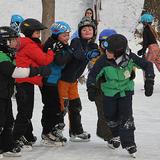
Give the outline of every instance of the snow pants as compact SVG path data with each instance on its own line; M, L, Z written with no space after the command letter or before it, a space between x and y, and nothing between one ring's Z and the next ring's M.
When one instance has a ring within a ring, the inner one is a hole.
M117 94L113 97L104 96L103 103L103 105L105 117L111 130L113 137L115 137L120 136L120 137L122 148L131 147L129 146L135 145L134 134L135 127L134 122L134 120L132 114L132 94L128 94L124 97L120 97L120 96L121 95Z
M32 135L33 127L32 123L31 121L33 112L34 104L34 85L29 83L17 83L16 86L17 94L16 92L17 109L18 113L17 114L13 131L13 133L15 140L19 139L21 136L25 136L29 142L32 138L33 140L33 133Z
M64 103L67 98L69 102L68 106L69 122L69 133L72 134L78 134L83 133L83 128L81 122L81 115L80 113L82 109L81 101L79 97L78 90L78 82L76 81L75 83L71 83L63 81L59 81L58 85L59 95L60 95L61 111L64 111L65 107Z
M100 92L98 92L96 97L95 102L97 109L97 114L98 118L97 123L97 128L96 132L97 136L98 136L106 141L107 141L112 138L112 134L110 128L109 128L106 120L104 115L103 106L103 94Z
M13 147L14 149L15 144L12 133L13 125L14 121L12 109L12 104L11 99L1 99L0 97L0 150L5 152L11 150Z
M42 116L41 123L43 128L42 133L43 134L47 134L52 131L53 127L57 124L62 123L64 123L64 118L62 113L60 109L60 104L58 91L58 87L57 85L53 86L49 86L43 85L42 89L41 87L42 100L43 104L44 104L42 112Z

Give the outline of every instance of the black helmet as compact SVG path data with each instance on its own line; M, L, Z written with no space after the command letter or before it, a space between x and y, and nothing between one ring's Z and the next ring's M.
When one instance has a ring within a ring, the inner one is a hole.
M12 28L8 26L3 26L1 27L0 28L0 40L11 38L15 38L19 36L17 32Z
M115 34L107 38L105 42L102 44L104 44L104 48L108 51L113 52L116 58L120 57L121 55L125 54L128 47L128 42L125 36L124 36L120 34ZM107 44L104 43L107 42Z
M78 33L80 38L81 36L81 29L86 26L91 26L93 28L94 34L95 36L95 31L96 27L94 22L92 21L90 17L85 17L87 16L83 17L81 21L79 22L78 27Z
M28 18L29 19L25 19L20 25L20 31L27 37L31 37L34 31L37 31L47 29L47 27L45 26L37 20L36 19Z
M12 38L14 38L19 37L18 33L12 28L8 26L3 26L1 27L0 28L0 50L1 50L6 53L10 52L10 53L15 51L15 49L11 49L8 45L7 41L11 39Z

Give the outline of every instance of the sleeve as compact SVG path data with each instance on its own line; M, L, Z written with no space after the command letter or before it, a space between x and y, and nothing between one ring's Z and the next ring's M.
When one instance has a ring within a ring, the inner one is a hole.
M12 63L8 61L4 61L0 63L0 73L4 75L4 76L11 77L14 71L15 67L16 66L12 64Z
M44 65L48 65L49 64L53 61L54 57L54 53L51 49L46 52L48 53L44 53L42 49L35 45L29 45L31 46L27 46L26 51L27 56L40 66Z
M65 46L65 49L61 51L59 52L61 53L56 53L54 62L58 65L60 65L61 66L66 64L71 61L71 60L73 56L73 51L71 47L67 46L66 48ZM64 54L62 53L60 52L64 52Z
M44 44L43 51L47 53L47 52L49 48L52 49L53 49L53 45L55 42L53 38L51 37L50 36Z
M87 60L85 55L86 51L84 50L80 41L79 38L76 38L72 40L70 45L73 50L73 55L76 59L84 61L85 60Z
M155 76L154 72L153 63L146 60L146 59L138 57L136 54L132 53L130 53L129 57L130 55L130 57L136 65L140 67L145 73L145 77L146 76L154 78Z
M98 75L100 77L102 75L99 75L103 73L101 71L105 65L105 57L103 56L101 57L97 60L95 64L90 71L88 75L87 81L86 85L87 83L87 88L92 85L92 86L95 85L96 85L96 79Z

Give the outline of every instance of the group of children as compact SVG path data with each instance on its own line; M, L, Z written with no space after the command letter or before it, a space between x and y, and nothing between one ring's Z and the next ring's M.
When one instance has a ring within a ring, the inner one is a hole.
M141 68L145 73L145 83L144 87L146 96L151 96L153 92L154 76L153 64L145 59L137 56L129 50L127 38L111 29L106 29L101 32L99 36L99 46L94 42L97 31L97 27L91 18L85 16L78 25L78 37L72 39L70 45L68 43L71 30L70 26L65 22L61 21L54 22L50 28L51 32L51 36L47 40L44 45L41 44L40 37L40 31L47 28L36 19L28 18L24 20L18 14L11 23L11 27L0 27L0 77L1 81L0 90L0 101L1 105L0 112L0 155L13 156L20 156L21 149L25 147L32 149L32 145L37 140L33 133L33 128L31 120L34 106L34 85L38 85L42 96L43 107L41 123L42 125L42 133L41 135L43 144L52 146L57 145L63 145L67 141L62 132L65 126L64 119L65 114L68 113L69 121L69 131L70 141L75 142L81 141L85 142L89 141L91 136L89 132L84 131L81 121L81 114L82 106L78 90L78 80L84 71L89 61L99 57L93 66L90 70L87 81L87 87L88 97L90 101L95 101L98 113L97 135L106 140L111 148L118 148L120 145L128 151L132 156L137 150L136 144L134 138L134 132L135 128L132 107L132 97L134 93L133 71L135 67ZM15 78L17 109L18 113L14 122L12 108L11 97L13 93L14 79ZM24 37L19 37L19 30L23 33ZM146 25L151 24L145 20L141 21ZM100 126L103 125L102 132L102 136Z

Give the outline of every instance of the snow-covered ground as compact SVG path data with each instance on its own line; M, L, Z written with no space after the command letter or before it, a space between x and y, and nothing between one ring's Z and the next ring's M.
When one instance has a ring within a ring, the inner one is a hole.
M86 85L78 85L83 107L82 114L82 120L85 130L92 134L91 141L86 143L74 143L68 142L68 144L63 147L40 147L41 124L40 123L42 106L40 93L38 88L36 88L35 103L34 115L33 116L34 132L38 137L38 141L32 152L23 152L23 156L15 159L18 160L80 160L124 160L133 159L128 156L126 151L120 148L117 150L112 150L108 148L106 143L95 135L96 129L97 114L95 105L87 100ZM160 158L159 148L160 144L160 106L159 108L160 100L160 77L158 71L155 69L156 76L154 93L152 97L148 98L144 96L143 85L143 80L142 71L137 70L137 76L135 80L135 93L133 101L133 106L136 129L135 136L138 149L136 159L141 160L159 160ZM99 26L99 31L105 28L115 28L119 33L123 33L129 40L129 46L135 53L140 48L135 41L133 37L133 32L139 18L144 0L102 0L102 11L100 12L101 20ZM0 25L8 25L10 20L10 16L15 13L18 13L24 16L25 18L30 17L41 19L41 0L0 0L0 4L1 16ZM91 7L89 1L83 0L56 0L56 20L63 20L69 23L74 31L76 28L78 22L83 15L86 8ZM66 127L64 133L67 138L69 138L68 133L68 120L66 116ZM16 104L13 100L13 105L14 113L16 113ZM11 160L15 158L4 158L4 160Z

